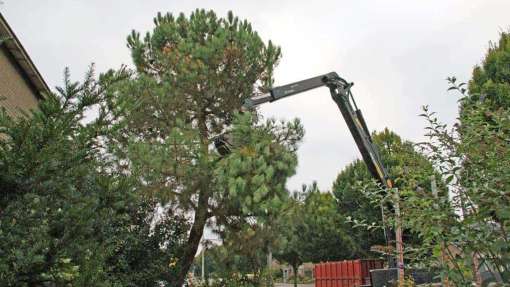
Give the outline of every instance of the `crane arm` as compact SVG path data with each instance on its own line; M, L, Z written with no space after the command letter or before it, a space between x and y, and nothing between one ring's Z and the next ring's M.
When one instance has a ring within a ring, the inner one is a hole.
M271 88L268 93L263 94L248 98L245 102L244 106L247 108L252 108L267 102L272 102L287 97L291 96L311 90L317 88L325 86L326 84L324 80L326 78L333 78L339 76L334 72L311 78L304 80L281 86Z
M392 183L382 162L376 147L373 143L370 134L363 116L361 112L357 107L350 89L353 84L348 82L339 76L334 72L270 89L268 93L255 96L246 100L244 106L246 108L252 108L268 102L272 102L317 88L325 86L329 87L331 95L333 99L339 108L344 119L360 151L370 173L382 184L387 188L392 188Z

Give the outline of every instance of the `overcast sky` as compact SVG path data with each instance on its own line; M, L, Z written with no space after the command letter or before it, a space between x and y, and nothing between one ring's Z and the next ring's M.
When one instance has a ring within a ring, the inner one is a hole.
M457 96L446 93L447 85L445 78L454 74L461 80L468 80L473 66L481 61L490 41L497 41L499 32L510 27L510 0L461 0L339 1L260 1L209 1L61 0L1 0L0 9L50 86L61 85L63 68L69 66L75 80L81 79L88 65L94 61L99 72L131 62L125 39L133 28L144 33L153 27L152 19L158 11L176 13L183 12L187 14L197 8L213 9L222 17L229 9L242 18L247 19L265 40L271 40L282 47L283 57L275 75L275 84L279 85L334 71L355 84L353 92L371 130L380 130L387 127L409 140L417 141L422 139L424 123L418 116L421 106L427 104L449 124L457 115ZM300 149L298 171L288 184L289 189L297 189L303 184L317 180L322 190L328 190L342 167L360 156L353 140L327 89L319 89L276 103L265 105L262 109L264 116L288 119L300 117L306 130L305 140Z

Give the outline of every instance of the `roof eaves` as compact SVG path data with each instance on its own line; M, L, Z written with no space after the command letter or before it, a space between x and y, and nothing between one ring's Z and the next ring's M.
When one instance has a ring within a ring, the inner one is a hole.
M8 24L6 20L0 12L0 38L6 38L6 40L2 43L12 56L17 63L21 68L28 78L30 82L36 89L40 98L44 98L48 94L51 92L48 86L32 61L28 54L15 34Z

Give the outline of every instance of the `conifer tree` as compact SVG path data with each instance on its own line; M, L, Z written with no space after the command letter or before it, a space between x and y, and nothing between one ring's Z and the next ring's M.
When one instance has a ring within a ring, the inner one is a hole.
M188 17L183 14L175 17L171 14L158 14L154 20L155 28L143 38L135 31L128 38L128 43L136 69L130 78L108 91L110 101L107 107L113 120L113 128L117 132L107 139L112 153L118 160L118 168L127 174L135 175L140 181L144 194L187 215L191 223L188 239L182 255L175 263L180 272L175 278L169 278L171 286L181 286L192 263L207 223L213 223L218 226L241 224L245 218L261 218L279 206L286 195L285 184L287 178L294 173L297 162L295 151L303 133L300 122L279 123L275 121L260 122L256 114L237 114L244 100L272 84L272 71L280 58L280 49L270 42L264 43L248 22L239 19L229 12L226 18L218 18L213 11L196 10ZM214 137L228 130L232 131L235 147L230 155L222 157L211 147Z
M178 256L187 231L187 222L182 217L169 210L166 220L154 224L152 213L156 203L144 199L136 192L136 182L125 176L117 173L110 166L111 161L105 157L102 138L109 132L106 118L101 115L94 120L83 123L87 111L98 105L104 105L103 88L123 77L121 73L107 73L96 79L92 69L87 75L84 83L72 82L66 69L64 85L41 101L37 109L16 118L10 117L3 108L0 113L0 286L134 286L155 286L168 277L176 275L177 269L169 265L169 261ZM167 249L160 248L167 243Z

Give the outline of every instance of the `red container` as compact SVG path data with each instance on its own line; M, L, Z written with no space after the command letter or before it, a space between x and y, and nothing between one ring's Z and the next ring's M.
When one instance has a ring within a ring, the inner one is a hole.
M366 285L371 285L370 276L370 270L383 268L384 261L380 260L350 260L348 261L328 262L316 264L314 265L315 287L354 287Z

